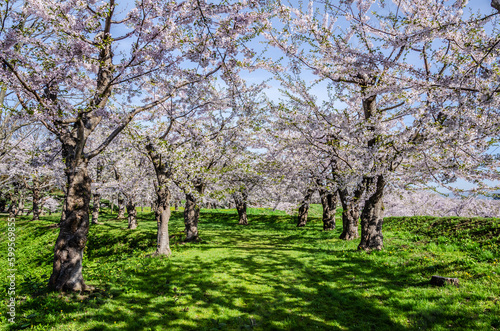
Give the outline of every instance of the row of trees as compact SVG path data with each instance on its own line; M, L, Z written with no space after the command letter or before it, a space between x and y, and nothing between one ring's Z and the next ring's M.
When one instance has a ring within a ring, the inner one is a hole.
M59 187L65 195L50 284L55 290L81 290L86 288L82 273L82 259L90 222L89 208L93 192L93 222L98 223L98 203L103 196L126 201L130 229L136 228L135 203L153 202L158 228L156 255L171 255L168 232L171 201L185 200L186 241L198 240L199 204L234 200L241 224L247 224L246 209L247 202L274 208L296 207L299 200L298 226L305 226L310 197L318 191L323 207L324 230L332 230L338 198L343 208L343 240L358 239L358 219L362 219L360 249L382 249L383 198L387 189L426 187L431 181L457 191L452 185L459 177L475 184L475 191L484 193L488 188L484 179L498 180L498 159L494 154L500 127L497 13L472 13L463 0L450 4L439 1L381 1L365 0L309 3L307 7L251 1L218 4L204 1L141 1L137 3L49 1L7 1L1 8L0 46L1 122L3 130L0 154L3 187L16 188L21 182L32 191L33 216L43 188ZM281 87L281 98L266 94L266 82L255 82L255 73L266 70ZM268 49L257 56L259 42Z

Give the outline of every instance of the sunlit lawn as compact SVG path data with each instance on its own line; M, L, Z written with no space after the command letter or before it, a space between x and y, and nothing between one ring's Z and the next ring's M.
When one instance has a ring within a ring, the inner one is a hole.
M173 255L169 258L151 258L156 242L156 224L151 213L140 213L138 230L126 230L126 220L115 220L116 215L103 214L101 221L105 224L91 227L84 259L84 276L88 283L99 289L92 293L72 294L47 293L46 284L51 272L53 248L58 229L51 226L60 216L43 217L40 222L29 222L27 217L20 217L17 223L17 293L16 324L7 324L6 305L2 304L0 319L3 329L33 328L39 330L242 330L324 330L473 329L500 330L500 220L471 220L467 222L456 219L439 220L427 218L399 219L386 219L384 226L385 251L368 253L355 250L359 241L347 242L337 239L341 231L341 222L335 231L323 233L319 206L313 206L312 217L306 228L296 228L294 219L286 214L259 209L250 209L248 226L238 226L236 210L202 210L200 226L201 243L181 244L184 226L181 212L173 212L170 228ZM2 281L1 298L7 303L7 265L6 224L4 216L1 220L0 276ZM434 287L428 284L434 274L460 278L460 287Z

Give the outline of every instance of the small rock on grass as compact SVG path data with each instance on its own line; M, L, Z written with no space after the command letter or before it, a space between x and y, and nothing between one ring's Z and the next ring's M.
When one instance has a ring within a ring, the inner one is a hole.
M430 284L433 285L439 286L443 286L447 284L453 285L457 287L459 286L459 282L458 278L456 278L444 277L435 275L431 277Z

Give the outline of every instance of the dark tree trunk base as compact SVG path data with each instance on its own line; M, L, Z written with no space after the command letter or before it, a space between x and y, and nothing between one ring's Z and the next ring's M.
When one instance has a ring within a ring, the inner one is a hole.
M331 223L324 222L323 227L323 231L330 231L335 230L336 226L335 227L335 222L331 222Z
M322 204L323 212L323 231L331 231L336 228L335 217L337 203L337 199L336 194L333 194L324 189L320 189L320 196Z
M199 207L196 203L196 197L192 194L186 194L186 200L184 213L184 217L186 237L185 242L193 242L199 240L198 233L198 229L199 215L200 211Z
M133 230L137 228L137 217L136 204L131 200L129 200L126 206L128 215L128 229Z
M307 220L309 207L309 201L311 197L314 192L312 189L308 189L308 190L299 208L298 213L298 218L297 227L303 227L307 224Z
M247 191L243 188L238 192L233 193L233 197L238 215L239 220L238 223L240 225L248 225L247 210L247 201L248 195Z
M359 235L356 230L356 233L343 232L339 237L339 239L345 240L348 241L353 240L359 238Z

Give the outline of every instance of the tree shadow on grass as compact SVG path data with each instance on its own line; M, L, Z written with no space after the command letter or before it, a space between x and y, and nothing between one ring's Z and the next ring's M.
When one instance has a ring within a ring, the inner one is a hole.
M428 294L425 299L439 303L439 308L419 305L410 298L399 296L402 292L415 289L432 290L430 286L415 275L429 272L418 260L391 267L377 263L363 252L340 248L334 244L321 246L322 236L333 236L337 234L318 234L316 225L299 231L299 235L291 222L272 221L265 216L248 227L237 227L235 215L220 215L210 218L208 213L203 213L200 229L205 229L205 242L185 245L175 251L172 258L143 258L139 267L124 268L117 280L111 281L101 291L81 296L42 292L29 301L20 302L19 312L41 309L39 315L20 318L19 324L9 327L15 329L27 323L63 328L72 323L86 326L80 330L139 330L147 328L161 330L313 330L399 330L411 328L447 327L460 320L463 328L471 327L472 316L466 310L457 314L446 307L458 299L455 295ZM117 258L151 249L151 236L155 234L155 221L145 216L142 231L121 231L121 225L111 222L99 229L89 247L88 260L104 259L110 248L117 246ZM181 212L171 218L174 227L182 228ZM407 316L418 323L402 323L397 316ZM48 306L49 314L42 311Z

